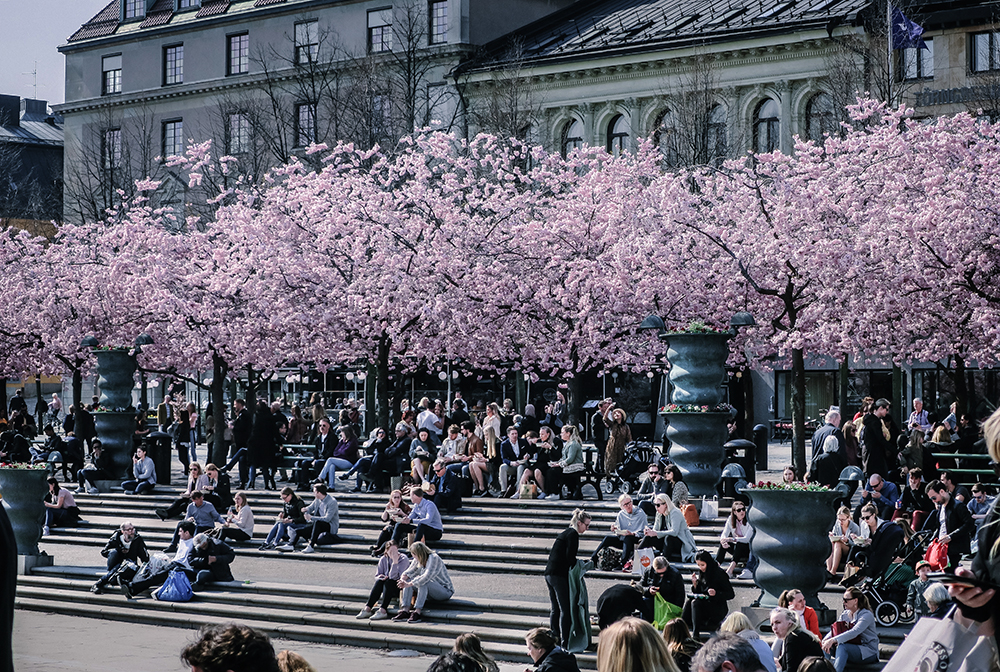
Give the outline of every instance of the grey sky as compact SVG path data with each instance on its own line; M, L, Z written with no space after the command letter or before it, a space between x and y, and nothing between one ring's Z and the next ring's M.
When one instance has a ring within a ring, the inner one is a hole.
M34 98L32 70L37 66L37 97L55 105L64 101L64 57L56 50L73 32L107 5L110 0L0 0L0 93Z

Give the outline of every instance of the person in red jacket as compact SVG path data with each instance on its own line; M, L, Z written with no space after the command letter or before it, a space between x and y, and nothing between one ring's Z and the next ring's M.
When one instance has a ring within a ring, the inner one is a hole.
M784 592L779 599L779 605L788 609L796 614L799 625L820 638L820 633L817 614L814 609L806 605L806 599L802 591L795 589L791 589Z

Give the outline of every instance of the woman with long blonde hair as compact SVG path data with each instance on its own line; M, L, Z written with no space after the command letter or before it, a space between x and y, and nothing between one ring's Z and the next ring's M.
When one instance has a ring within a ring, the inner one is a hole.
M646 672L680 672L664 640L652 625L641 619L633 617L627 617L616 622L601 632L597 650L597 672L632 672L639 670Z

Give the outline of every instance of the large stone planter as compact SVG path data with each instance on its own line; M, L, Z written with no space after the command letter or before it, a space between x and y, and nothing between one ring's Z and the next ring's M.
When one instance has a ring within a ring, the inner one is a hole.
M703 413L699 412L691 413L666 412L660 414L667 424L666 435L670 442L669 458L678 467L689 490L694 495L713 495L721 475L724 452L722 447L728 438L727 422L729 418L729 413L709 412Z
M0 496L13 528L19 555L39 555L38 543L41 537L45 514L44 498L47 492L47 469L0 469Z
M667 456L680 468L692 496L708 496L715 494L725 454L723 446L728 437L727 424L730 416L728 412L673 412L661 414L667 423L666 436L672 442ZM725 363L728 357L728 341L732 335L728 333L684 333L667 335L668 346L667 357L670 364L671 404L692 405L714 408L724 400L722 385L725 379Z
M98 364L98 385L101 391L100 404L107 411L99 411L94 413L96 432L103 445L104 449L111 457L111 473L115 479L126 480L132 477L132 462L133 438L136 427L135 414L132 405L132 393L134 386L134 375L137 369L135 357L127 350L119 349L94 351Z
M778 597L785 589L796 588L802 590L810 606L819 607L817 593L826 583L825 561L832 551L828 533L837 517L833 502L844 495L840 490L816 491L746 489L742 492L751 498L749 520L757 532L751 541L751 551L761 561L754 575L755 583L764 590L765 594L761 601L761 606L777 606Z
M690 334L672 334L667 337L668 345L667 358L670 364L669 379L672 386L671 401L675 404L692 404L714 406L722 402L724 397L722 385L725 381L725 364L729 354L728 341L732 335L728 333L692 333Z

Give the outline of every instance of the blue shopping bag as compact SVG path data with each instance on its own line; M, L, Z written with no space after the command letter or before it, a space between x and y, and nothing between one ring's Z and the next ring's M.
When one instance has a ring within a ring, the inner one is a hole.
M167 579L158 591L154 593L155 598L160 601L183 602L190 601L193 596L193 590L190 582L187 576L182 570L175 569L170 571Z

